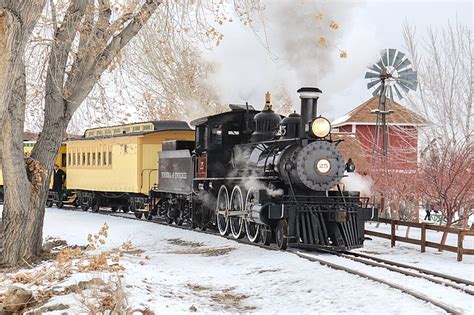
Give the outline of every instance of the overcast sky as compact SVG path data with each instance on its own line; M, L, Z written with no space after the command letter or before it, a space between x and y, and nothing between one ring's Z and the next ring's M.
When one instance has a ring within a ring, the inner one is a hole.
M232 23L224 28L225 38L223 43L212 52L206 53L206 58L217 65L218 72L214 81L222 90L222 101L235 103L248 101L260 109L263 103L264 92L268 89L277 94L282 79L295 103L299 102L295 89L301 84L318 86L324 93L320 100L322 113L332 119L341 116L370 97L372 92L366 89L367 81L363 79L365 67L377 61L378 50L385 48L395 48L406 52L402 31L403 24L405 20L411 25L416 26L418 34L424 34L427 27L444 27L449 20L454 21L457 17L461 23L473 27L473 3L469 1L392 1L388 0L370 1L339 1L335 0L321 1L317 4L324 16L323 24L333 20L337 21L340 26L337 32L326 34L331 44L323 54L316 54L313 60L309 59L306 65L301 66L301 62L295 62L295 56L288 54L288 38L300 36L305 36L305 31L314 27L314 39L319 39L319 32L327 32L313 21L313 25L308 26L299 21L307 9L308 0L294 0L290 9L286 0L267 1L268 20L266 24L271 51L278 57L271 56L260 44L256 43L254 34L247 28L238 23ZM338 49L347 50L348 59L339 58ZM291 43L290 47L296 51L301 50L300 44ZM292 71L281 70L293 62ZM316 72L308 70L318 68ZM314 16L314 12L309 13Z

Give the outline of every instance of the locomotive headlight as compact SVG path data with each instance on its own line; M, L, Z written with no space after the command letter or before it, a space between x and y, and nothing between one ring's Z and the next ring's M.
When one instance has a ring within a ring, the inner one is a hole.
M317 161L315 167L316 165L316 170L320 173L325 174L329 172L331 168L331 166L330 162L326 159L321 159Z
M311 130L314 135L319 138L323 138L327 136L330 132L331 128L331 124L330 123L326 118L322 117L317 117L319 118L314 119L312 123L311 124Z

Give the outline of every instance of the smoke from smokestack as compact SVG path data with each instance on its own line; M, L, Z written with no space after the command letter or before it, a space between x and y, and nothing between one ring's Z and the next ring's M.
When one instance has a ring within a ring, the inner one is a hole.
M222 101L226 103L248 101L260 109L263 104L262 91L270 90L275 96L283 89L289 92L295 110L299 109L299 100L295 90L302 86L316 86L325 91L324 100L320 101L321 114L333 110L329 100L333 94L340 93L345 83L348 87L352 81L362 77L364 69L378 52L378 48L364 46L364 37L372 38L371 31L361 32L352 32L352 28L366 29L356 23L367 23L367 19L352 20L354 15L360 5L345 1L308 1L282 0L280 1L264 1L264 11L255 13L252 28L235 22L226 24L222 30L226 37L219 47L207 53L205 57L214 63L216 72L212 77L212 83L218 91ZM347 50L348 58L340 58L340 50ZM344 112L354 104L347 104L345 109L338 109ZM274 102L277 108L280 100L275 98ZM260 43L256 38L261 39Z

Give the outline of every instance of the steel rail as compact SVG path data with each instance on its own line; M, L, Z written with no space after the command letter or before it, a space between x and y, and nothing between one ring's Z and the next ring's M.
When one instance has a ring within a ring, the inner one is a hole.
M426 269L425 269L396 262L373 256L355 252L351 252L343 251L342 253L346 255L354 256L373 260L384 264L391 265L403 268L415 270L421 273L429 275L434 276L469 286L474 286L474 281L471 281L453 276ZM472 293L474 295L474 291L471 291Z
M384 284L390 287L401 291L402 292L429 303L434 305L442 309L450 314L460 315L464 313L460 310L444 303L431 298L424 294L414 291L410 289L383 279L369 275L360 271L356 270L337 264L315 257L310 254L296 252L295 254L300 257L311 261L318 262L322 265L324 265L337 270L341 270L370 280Z
M424 294L414 291L410 289L374 276L340 265L315 257L310 252L306 253L299 252L297 248L284 251L283 252L291 253L301 258L315 262L319 262L320 264L337 270L341 270L370 280L384 284L403 293L410 295L420 300L427 302L436 306L451 314L460 315L464 313L461 310L443 303L439 301L435 300ZM106 210L100 210L97 214L107 215L120 218L136 220L143 222L147 222L184 230L192 231L209 235L222 237L226 239L234 241L238 243L254 246L267 250L276 251L280 251L280 249L274 246L268 246L258 243L253 243L244 239L236 239L230 236L223 236L219 233L208 230L199 230L186 226L171 225L167 223L165 219L159 218L155 218L152 220L144 220L137 218L131 214L121 213L117 213ZM321 249L317 249L316 251L349 256L347 253L353 254L350 252L344 252L340 253L329 250ZM77 211L83 211L79 208L71 208L69 209L63 208L60 210ZM370 257L372 256L355 253L358 255ZM406 265L409 268L415 269L417 267L413 267ZM388 268L382 264L379 265L384 268ZM463 292L470 294L463 288ZM387 263L396 263L387 260ZM350 259L355 258L343 256L344 257ZM464 280L459 278L453 277L455 279ZM440 284L447 285L444 282ZM424 270L428 272L430 270Z
M474 290L462 286L454 283L459 283L468 286L474 285L474 283L471 281L425 269L420 268L396 262L372 256L368 255L344 251L340 252L327 249L317 249L317 251L327 253L355 261L361 263L375 267L380 267L395 272L409 276L424 279L434 283L453 288L461 291L470 295L474 295ZM408 270L402 270L404 269L410 269L420 272L418 273ZM441 278L445 280L438 279L433 277ZM443 280L451 281L450 283Z

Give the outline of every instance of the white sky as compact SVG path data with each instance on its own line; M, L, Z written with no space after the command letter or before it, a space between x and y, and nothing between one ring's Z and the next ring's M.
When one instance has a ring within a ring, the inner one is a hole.
M334 16L328 17L337 21L340 26L337 47L348 52L348 59L339 58L337 49L331 48L333 56L331 70L324 77L303 84L319 87L323 92L319 102L322 114L332 119L341 116L370 97L372 92L366 89L367 82L363 77L366 71L365 67L376 62L378 52L384 48L394 48L406 52L402 32L404 20L417 28L417 33L421 35L425 33L427 27L444 27L449 20L454 21L457 17L462 24L473 26L473 1L398 1L382 0L362 1L320 0L322 13L328 12ZM255 38L252 32L237 23L225 27L225 37L223 43L212 52L206 53L207 60L218 63L219 72L215 82L222 87L223 102L242 103L247 101L259 108L263 105L264 94L267 89L274 93L277 85L275 81L281 73L282 63L276 64L263 48L255 43ZM295 90L301 83L289 76L285 79L292 82L286 85L295 104L300 104ZM267 1L272 8L283 1ZM272 32L272 23L269 27L269 36L280 37ZM294 1L298 6L298 2L306 4L307 0ZM280 40L271 37L270 42ZM300 13L288 12L289 16ZM339 16L341 10L347 12ZM295 73L298 77L303 74ZM351 6L350 10L344 9Z

